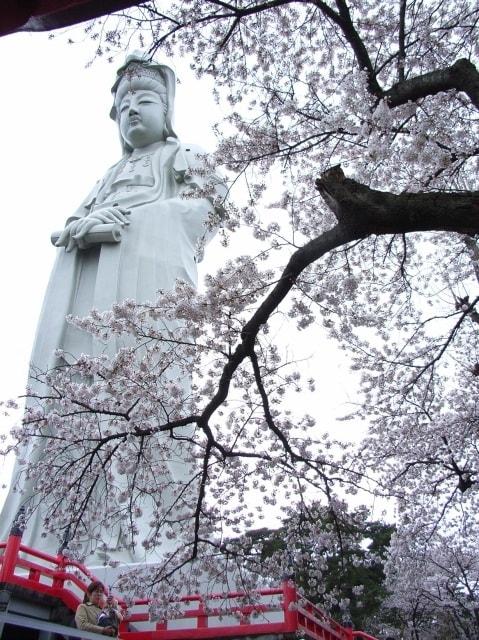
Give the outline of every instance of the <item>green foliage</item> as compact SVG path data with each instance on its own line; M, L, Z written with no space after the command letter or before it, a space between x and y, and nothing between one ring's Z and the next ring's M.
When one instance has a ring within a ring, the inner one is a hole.
M289 519L278 529L264 528L248 532L249 554L255 557L264 568L271 559L282 557L287 576L293 578L307 599L328 610L332 617L344 623L351 623L354 628L363 629L378 625L381 614L381 605L387 594L385 586L384 562L394 526L378 521L368 521L365 517L366 511L361 508L349 513L338 513L326 508L319 508Z

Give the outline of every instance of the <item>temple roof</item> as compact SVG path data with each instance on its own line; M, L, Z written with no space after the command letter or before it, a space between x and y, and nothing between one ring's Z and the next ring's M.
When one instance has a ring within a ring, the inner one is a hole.
M69 26L99 17L106 14L115 12L140 3L134 0L3 0L0 12L0 36L15 32L24 31L34 32L47 31Z

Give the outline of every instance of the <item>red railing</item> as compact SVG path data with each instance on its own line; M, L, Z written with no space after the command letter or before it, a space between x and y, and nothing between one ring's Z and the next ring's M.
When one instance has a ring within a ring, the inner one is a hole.
M74 612L82 600L88 584L96 578L82 565L61 555L53 556L30 548L21 544L21 537L12 534L5 543L0 543L0 583L6 583L23 587L41 593L47 594L60 599L69 608Z
M262 635L292 635L299 631L312 640L377 640L370 635L344 627L332 619L321 608L299 597L292 581L285 581L281 587L257 590L253 595L242 592L184 596L177 602L178 612L172 619L157 621L151 619L149 599L138 599L129 604L126 617L120 628L122 640L195 640ZM12 534L6 543L0 543L0 582L18 586L40 593L48 594L59 599L73 612L81 601L89 583L96 579L86 567L61 555L52 556L21 544L21 537Z

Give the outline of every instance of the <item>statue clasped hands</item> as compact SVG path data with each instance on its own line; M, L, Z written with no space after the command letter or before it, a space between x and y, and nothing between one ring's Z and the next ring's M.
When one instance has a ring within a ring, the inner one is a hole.
M108 241L118 242L122 235L118 233L115 234L115 230L130 224L128 217L130 210L116 206L109 206L94 211L84 217L72 220L66 226L57 238L57 233L52 238L56 247L60 247L64 246L68 252L75 248L84 249L97 242ZM91 237L96 227L99 231L98 238ZM106 227L110 228L111 240L104 235L109 235Z

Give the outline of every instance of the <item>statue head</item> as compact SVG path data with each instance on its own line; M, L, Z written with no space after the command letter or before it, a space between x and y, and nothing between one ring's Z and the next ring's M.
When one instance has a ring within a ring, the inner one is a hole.
M168 66L146 61L139 51L127 56L125 63L117 72L117 79L112 88L114 102L109 116L118 123L123 148L126 153L130 152L134 148L142 147L161 140L165 140L169 137L177 137L173 129L172 124L176 78L173 70Z

